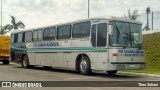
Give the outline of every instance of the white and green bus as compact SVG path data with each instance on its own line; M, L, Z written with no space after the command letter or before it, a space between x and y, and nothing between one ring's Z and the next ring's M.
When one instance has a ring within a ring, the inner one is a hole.
M16 30L12 32L11 37L11 60L15 62L21 63L23 68L27 68L31 66L44 66L48 67L66 69L75 70L83 74L88 74L93 71L105 71L109 74L113 75L119 70L127 70L144 69L145 65L143 45L142 34L142 26L141 22L136 21L123 18L110 17L106 18L93 18L72 22L44 27L27 30Z

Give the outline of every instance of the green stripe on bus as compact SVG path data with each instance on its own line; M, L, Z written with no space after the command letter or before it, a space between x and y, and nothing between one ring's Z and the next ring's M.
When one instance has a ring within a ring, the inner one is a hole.
M19 50L23 50L32 51L37 50L35 51L49 50L58 50L62 51L65 50L63 51L69 50L76 51L80 51L93 52L107 52L107 49L105 48L90 48L86 47L78 48L80 47L74 48L19 48L11 46L12 49Z

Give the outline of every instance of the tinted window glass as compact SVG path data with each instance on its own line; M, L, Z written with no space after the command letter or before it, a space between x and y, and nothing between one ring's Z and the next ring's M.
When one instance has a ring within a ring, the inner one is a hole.
M38 30L37 34L38 32L37 41L42 41L43 37L43 30Z
M22 33L19 33L18 36L18 42L22 42Z
M130 31L129 27L129 23L125 22L120 22L114 21L112 22L113 28L113 36L112 34L110 44L113 46L127 46L125 45L130 46L130 42L127 41L129 41L128 38L129 40L128 36Z
M72 36L73 38L77 38L81 37L81 23L79 24L74 24L73 27L73 32Z
M92 46L96 47L96 25L93 25L92 27L92 31L91 38Z
M50 28L46 28L44 31L44 36L43 40L55 40L56 34L56 28L54 27Z
M26 42L31 42L32 40L32 32L30 31L31 32L26 32L26 36L25 34L26 37L25 38Z
M51 40L55 40L56 36L56 28L54 27L50 29L50 38Z
M43 38L43 30L35 30L37 31L33 31L33 41L41 41Z
M22 35L22 42L25 42L25 32L23 32Z
M46 28L44 31L44 40L49 40L50 36L50 28Z
M70 38L71 34L70 36L71 31L69 30L71 30L71 26L70 25L66 25L65 27L64 25L63 34L63 38L66 39Z
M58 27L57 30L57 39L63 39L63 27Z
M33 41L37 41L38 33L38 31L33 31Z
M75 38L88 37L89 37L90 33L90 29L91 23L89 22L85 22L81 23L78 23L73 25L73 33L72 37Z
M64 25L66 26L61 26L57 28L57 39L69 39L71 35L71 25Z
M107 24L105 23L100 23L102 24L98 24L97 33L97 47L101 47L106 46L107 34Z
M14 43L17 43L18 39L18 34L14 34Z

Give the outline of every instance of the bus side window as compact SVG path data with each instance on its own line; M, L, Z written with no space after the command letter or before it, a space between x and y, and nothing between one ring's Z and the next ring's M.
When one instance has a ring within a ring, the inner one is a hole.
M92 46L95 47L96 47L96 42L97 44L96 39L96 25L93 25L92 28L91 38Z
M22 42L25 42L25 32L23 32L22 35Z
M48 28L44 29L43 41L44 40L55 40L56 34L56 28L54 27L50 27L52 28Z
M69 39L71 36L71 25L66 25L64 26L59 26L57 29L57 39Z
M50 36L50 28L45 28L44 31L43 40L49 40Z
M33 41L37 41L38 37L38 31L36 30L37 31L33 31Z
M25 35L25 41L27 42L31 42L32 40L32 31L28 31L30 32L26 32Z
M42 41L43 37L43 30L38 30L37 35L38 33L37 40L38 41Z
M79 23L73 24L73 32L72 37L74 38L78 38L89 37L90 35L90 31L91 23L89 22L82 22L84 23Z
M56 36L56 28L54 27L50 29L50 40L55 40Z
M57 39L63 39L63 26L59 27L57 29Z
M14 43L17 43L18 39L18 34L14 34Z
M65 25L63 31L63 39L69 39L71 36L71 25Z
M18 33L18 43L21 43L22 41L22 33Z

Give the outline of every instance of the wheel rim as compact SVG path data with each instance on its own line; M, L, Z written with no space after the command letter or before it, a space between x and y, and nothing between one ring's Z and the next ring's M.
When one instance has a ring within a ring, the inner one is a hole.
M24 57L23 62L23 66L26 67L27 65L27 59L28 58Z
M80 64L80 67L81 71L84 71L82 72L86 71L87 66L87 62L84 60L82 60Z

